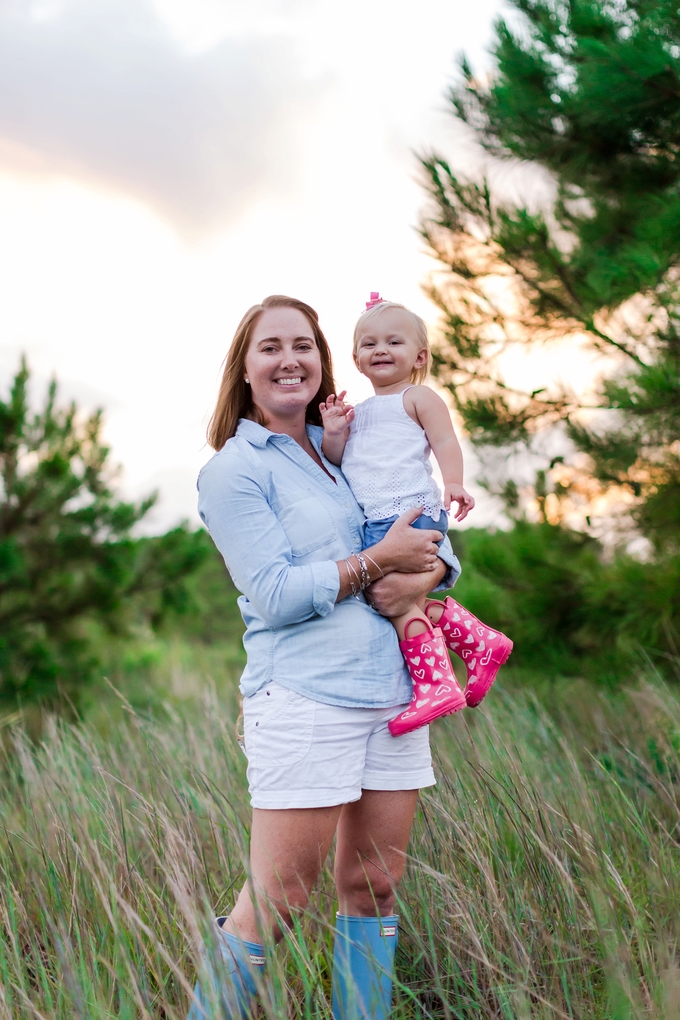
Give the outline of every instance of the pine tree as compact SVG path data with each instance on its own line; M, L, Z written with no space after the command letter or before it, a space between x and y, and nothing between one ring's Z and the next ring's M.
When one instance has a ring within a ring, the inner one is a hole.
M57 385L52 381L42 410L30 412L27 391L29 372L23 361L6 402L0 399L0 704L63 697L75 705L96 672L97 648L91 632L93 623L111 632L124 633L130 622L133 602L138 615L140 601L150 623L158 625L169 608L180 608L186 596L184 579L205 559L209 548L202 534L180 527L155 538L135 539L130 532L154 504L155 496L136 504L117 500L111 488L113 474L109 462L109 451L101 439L102 412L83 418L74 404L62 409L57 406Z
M448 271L427 288L442 313L442 340L435 353L434 373L448 389L481 456L511 448L534 449L549 430L565 431L573 453L546 461L532 495L547 518L558 521L566 502L581 499L585 513L616 497L658 549L677 547L680 521L680 8L669 0L511 0L523 18L515 30L502 20L495 26L495 70L488 81L478 81L463 58L459 83L450 93L454 111L472 129L493 162L526 161L547 170L555 186L554 202L523 206L495 200L488 179L464 179L438 154L422 160L432 204L420 227L434 255ZM502 362L514 345L528 353L555 342L585 344L605 357L606 366L594 391L572 391L550 380L533 389L508 385ZM511 479L503 489L510 512L520 499Z

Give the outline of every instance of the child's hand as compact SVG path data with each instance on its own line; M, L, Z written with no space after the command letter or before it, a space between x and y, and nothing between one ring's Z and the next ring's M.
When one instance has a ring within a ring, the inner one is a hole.
M319 404L325 435L330 436L343 436L354 418L354 407L343 402L347 391L343 391L336 396L331 393L325 402Z
M445 483L444 488L444 503L447 513L450 509L452 503L458 503L458 509L454 516L455 521L462 521L475 506L475 499L464 489L463 485L456 483Z

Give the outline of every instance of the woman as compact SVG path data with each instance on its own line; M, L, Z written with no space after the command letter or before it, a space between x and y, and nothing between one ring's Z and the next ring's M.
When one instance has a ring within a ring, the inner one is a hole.
M419 511L404 514L381 541L363 552L363 517L340 471L322 457L319 404L335 391L329 347L312 308L299 300L274 295L248 311L239 326L228 355L208 438L216 453L199 476L199 510L240 592L248 662L241 681L249 786L253 808L249 876L229 917L217 919L215 935L222 961L200 980L189 1017L246 1016L256 990L255 976L265 965L264 937L280 938L294 911L304 907L336 833L335 877L339 908L334 959L333 1004L335 1020L381 1019L389 1015L398 918L392 913L420 788L434 784L426 727L396 739L388 734L387 723L411 698L411 686L392 626L379 612L391 616L447 579L452 584L458 567L449 547L438 547L439 532L410 528ZM218 999L223 1013L215 1012L209 1003ZM370 585L371 606L363 592Z

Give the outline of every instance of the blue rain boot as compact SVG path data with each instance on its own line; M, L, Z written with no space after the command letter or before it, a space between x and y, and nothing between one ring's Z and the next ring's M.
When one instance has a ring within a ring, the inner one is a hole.
M394 915L382 918L350 916L338 914L336 920L336 931L332 986L332 1003L334 1020L387 1020L391 1010L394 961L398 937L398 917Z
M257 992L254 971L262 973L266 962L264 946L243 940L223 930L222 926L226 918L220 917L215 920L219 930L217 934L217 950L220 956L211 962L208 958L204 962L202 975L194 990L194 999L186 1020L245 1020Z

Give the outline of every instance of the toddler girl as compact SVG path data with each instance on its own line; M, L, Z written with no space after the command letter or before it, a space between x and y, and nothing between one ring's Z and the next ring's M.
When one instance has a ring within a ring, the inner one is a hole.
M371 380L376 394L353 408L343 402L345 393L330 396L320 407L324 426L323 453L332 462L340 466L366 516L365 547L378 543L401 513L419 508L423 510L411 526L440 532L439 543L448 531L447 510L456 502L455 520L462 521L474 506L474 499L463 487L463 458L446 403L422 381L427 377L430 355L426 326L422 319L400 304L384 301L374 292L355 328L353 354L358 369ZM507 660L513 644L505 635L490 629L450 597L445 602L424 600L422 605L413 605L405 614L392 619L414 686L413 699L407 708L388 724L394 737L465 707L478 705L489 690L501 665ZM464 693L458 685L445 645L463 659L468 675ZM433 452L445 481L443 495L432 477L429 455Z

